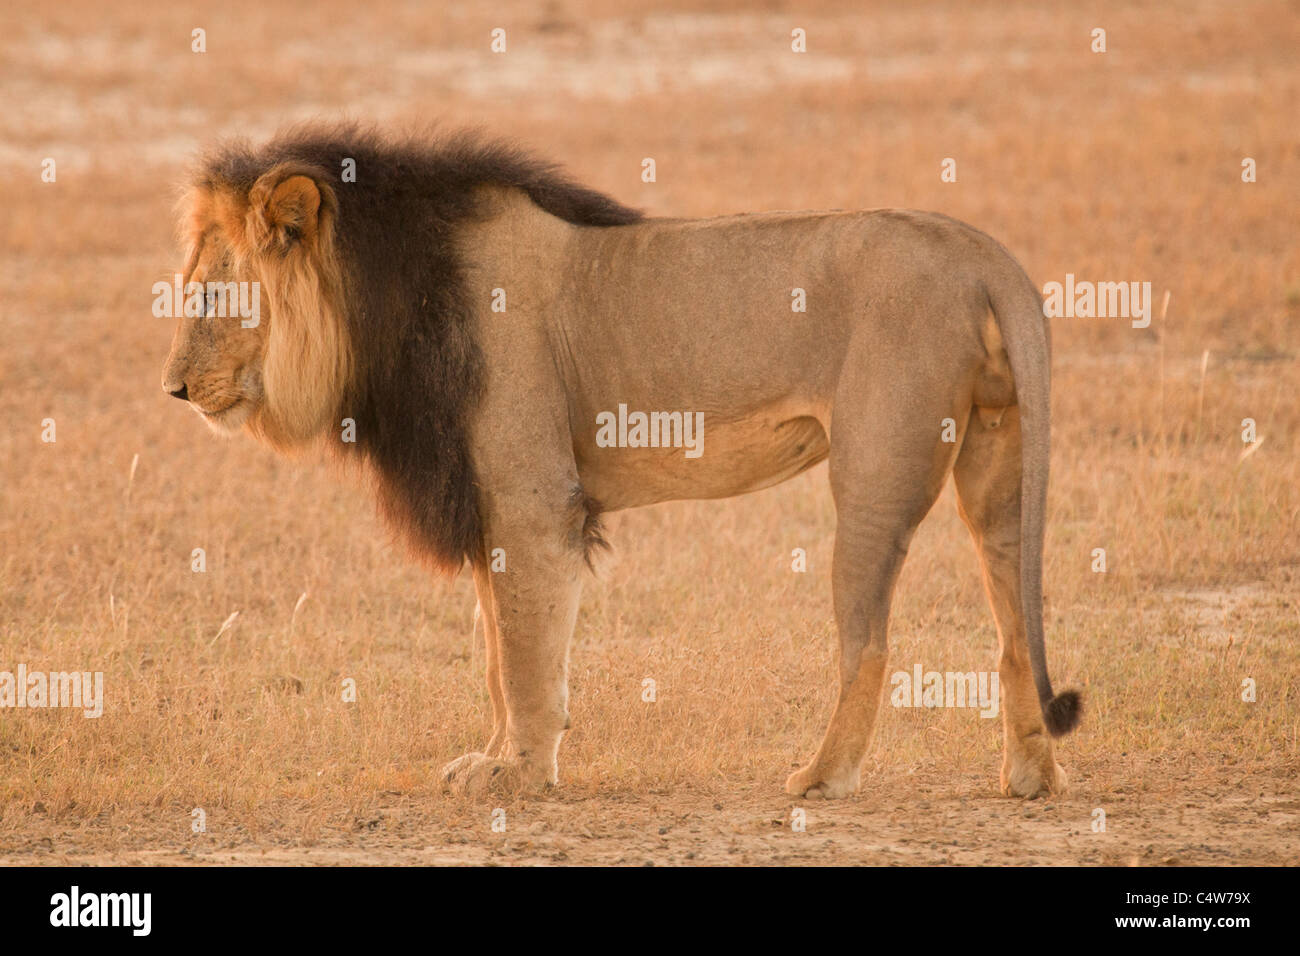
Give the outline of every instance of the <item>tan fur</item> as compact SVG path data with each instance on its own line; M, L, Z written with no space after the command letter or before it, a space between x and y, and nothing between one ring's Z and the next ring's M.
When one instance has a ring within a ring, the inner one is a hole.
M610 511L673 499L732 496L775 484L828 458L838 518L833 575L841 643L839 699L818 754L786 783L795 796L843 797L855 792L880 703L888 657L886 634L891 594L913 533L955 468L963 516L977 544L1001 640L1006 744L1003 791L1028 796L1063 788L1031 668L1022 579L1031 580L1041 558L1041 506L1031 495L1022 524L1022 488L1045 489L1047 352L1036 294L1012 259L989 237L942 217L906 212L766 214L699 221L653 220L610 228L578 227L546 213L518 189L483 186L481 214L460 226L456 239L484 369L481 396L467 422L484 537L474 568L494 720L487 750L453 760L443 771L449 785L474 793L504 783L532 788L556 783L558 745L567 726L568 653L597 506ZM269 289L268 332L218 334L205 346L191 324L180 323L164 386L186 383L196 406L256 378L242 394L252 409L240 423L276 445L300 443L322 433L363 356L350 355L338 316L345 284L333 251L334 207L329 190L286 165L265 175L246 197L204 193L191 200L196 275L214 268L222 248ZM704 413L704 454L688 459L679 448L606 448L597 444L596 416L623 403L635 410ZM808 313L789 309L794 286L807 290ZM495 288L509 295L506 314L491 311ZM947 418L958 423L957 443L940 439ZM284 250L284 229L296 229L302 245ZM505 571L488 567L496 548L505 553Z

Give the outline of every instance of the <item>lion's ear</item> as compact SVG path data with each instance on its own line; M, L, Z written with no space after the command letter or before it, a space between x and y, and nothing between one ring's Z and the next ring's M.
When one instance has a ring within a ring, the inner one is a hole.
M311 170L283 163L262 175L250 189L248 221L250 237L258 251L286 254L300 243L313 244L320 232L322 217L332 213L334 206L333 191L317 179Z

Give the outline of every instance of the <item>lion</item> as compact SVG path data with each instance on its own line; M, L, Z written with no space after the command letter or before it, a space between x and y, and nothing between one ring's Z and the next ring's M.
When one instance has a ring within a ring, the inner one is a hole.
M567 660L587 564L604 543L600 515L675 499L727 498L775 485L827 459L836 516L832 577L838 637L838 696L824 738L809 763L787 778L786 792L800 798L843 798L855 793L884 690L891 597L914 532L952 475L960 513L974 540L999 638L1004 740L1001 791L1028 798L1066 788L1052 741L1076 727L1083 709L1079 690L1053 694L1045 657L1041 583L1050 435L1049 333L1038 292L1014 258L992 237L940 214L892 209L744 214L706 219L651 218L566 178L557 168L480 134L395 138L358 125L294 127L261 147L227 143L202 159L182 201L186 291L210 283L257 282L265 300L257 323L202 314L179 317L162 384L222 434L243 431L281 451L323 446L373 474L380 511L418 558L443 573L470 566L481 615L493 725L488 745L443 767L446 789L474 794L505 785L531 791L556 785L558 746L569 727Z

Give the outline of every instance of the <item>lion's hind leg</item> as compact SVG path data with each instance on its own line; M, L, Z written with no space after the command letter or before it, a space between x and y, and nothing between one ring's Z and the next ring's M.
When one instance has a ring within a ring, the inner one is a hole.
M812 761L787 779L786 792L796 796L834 798L852 795L859 786L860 766L868 748L883 693L887 658L887 628L892 594L914 532L938 496L950 473L957 445L943 441L941 421L954 413L953 401L940 386L919 392L925 397L902 410L885 384L889 379L863 363L860 377L847 378L840 385L831 428L830 475L837 516L832 575L835 611L840 643L840 684L837 702L825 737Z
M1055 761L1052 741L1045 724L1032 673L1022 601L1021 570L1022 537L1021 516L1021 442L1018 409L1013 405L1000 415L985 413L972 415L954 472L960 515L970 531L980 557L986 594L993 612L1000 641L999 682L1001 686L1005 749L1000 781L1003 794L1030 798L1066 789L1066 774Z

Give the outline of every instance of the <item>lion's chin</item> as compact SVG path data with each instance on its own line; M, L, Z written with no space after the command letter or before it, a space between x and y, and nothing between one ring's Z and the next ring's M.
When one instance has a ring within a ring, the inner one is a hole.
M215 411L208 411L192 405L214 432L226 435L238 432L250 418L255 409L253 403L244 398L240 398L230 405Z

